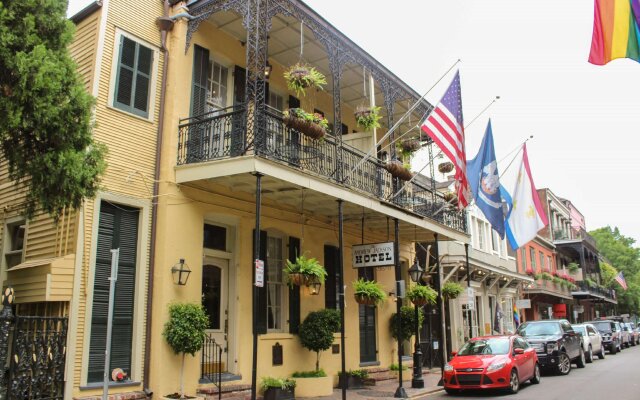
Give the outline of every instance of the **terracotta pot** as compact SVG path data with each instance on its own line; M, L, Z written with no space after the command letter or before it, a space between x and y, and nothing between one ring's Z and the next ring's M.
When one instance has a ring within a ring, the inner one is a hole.
M289 276L289 281L294 285L298 286L302 286L306 284L308 279L309 278L305 275L300 273L290 273Z
M420 149L421 146L419 141L416 139L407 139L402 141L400 145L403 151L408 152L414 152Z
M364 296L356 294L355 297L356 302L359 304L372 306L376 304L376 303L375 299L367 296Z
M323 137L326 132L324 128L319 125L291 115L289 115L284 118L284 122L286 126L299 132L310 138L315 139L319 139Z
M427 299L423 298L417 298L413 300L412 299L412 303L416 306L420 307L424 306L428 303Z
M452 172L454 168L454 167L453 163L449 162L445 162L438 165L438 171L443 174Z
M402 163L396 160L397 161L391 161L387 163L385 167L391 175L404 181L408 181L412 179L413 173L405 168Z

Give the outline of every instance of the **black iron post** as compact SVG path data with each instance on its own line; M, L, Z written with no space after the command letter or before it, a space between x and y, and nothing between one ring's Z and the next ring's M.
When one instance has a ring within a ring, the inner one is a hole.
M443 386L444 372L444 366L447 361L446 356L446 328L445 309L444 300L442 294L442 282L443 278L442 274L442 270L440 262L439 251L438 234L434 232L434 254L436 261L436 269L437 283L438 299L437 306L440 314L441 334L439 349L441 356L441 378L438 384L439 386Z
M395 275L396 281L397 319L396 317L398 337L397 339L398 345L398 355L399 377L399 385L394 395L395 398L407 398L406 390L403 388L402 371L402 354L401 349L402 343L401 339L402 325L401 310L402 306L401 290L402 278L400 261L399 256L399 222L397 218L394 219L394 228L395 232L394 241Z
M251 389L251 400L256 400L257 390L257 367L258 345L257 312L258 287L255 284L255 282L251 282L252 286L253 320L253 343ZM255 200L256 204L255 213L254 249L252 267L254 270L255 268L254 262L260 258L260 225L261 203L261 182L262 174L256 172L256 187Z
M420 336L419 313L420 307L414 304L414 313L415 333L415 341L413 361L413 376L411 384L411 388L424 388L424 379L422 373L422 355L420 343Z
M340 323L341 339L341 371L342 377L341 392L342 400L346 400L346 392L348 383L348 379L346 379L346 358L345 335L345 309L344 280L343 257L343 200L338 200L339 222L339 250L338 257L339 279L339 304L341 324Z
M0 312L0 365L2 368L3 374L8 354L8 345L10 328L14 318L11 305L12 305L14 298L14 293L13 288L7 286L2 295L2 302L3 308ZM0 399L7 399L7 389L5 380L2 376L0 379Z
M469 244L465 242L465 255L466 259L467 279L467 287L470 288L471 286L471 271L469 263ZM468 315L469 333L469 339L473 338L472 317L472 311L469 306L474 299L468 299L467 310Z

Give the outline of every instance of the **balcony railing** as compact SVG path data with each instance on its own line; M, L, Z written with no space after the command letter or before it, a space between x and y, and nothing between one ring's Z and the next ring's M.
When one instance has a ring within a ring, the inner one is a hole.
M326 135L322 140L314 140L285 125L282 113L276 109L265 107L263 118L259 118L264 127L262 137L255 138L252 129L247 129L246 109L241 106L235 106L182 120L179 126L178 151L178 165L191 164L251 154L279 162L287 166L325 179L373 197L421 216L429 218L462 232L467 231L465 214L452 208L440 194L416 182L404 183L407 187L396 196L394 192L393 176L385 169L384 163L375 158L369 158L351 173L354 168L365 155L363 152L344 143L339 143L332 135Z
M575 284L578 286L578 291L587 292L604 297L615 300L616 298L615 290L590 285L590 284L584 281L580 281Z

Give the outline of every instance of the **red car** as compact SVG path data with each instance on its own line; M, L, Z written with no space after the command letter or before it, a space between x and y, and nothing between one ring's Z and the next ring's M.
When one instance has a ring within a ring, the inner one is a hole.
M457 353L452 353L454 357L444 368L444 386L446 393L455 394L463 390L492 389L505 389L514 394L518 392L521 382L529 380L535 384L540 383L540 369L536 352L522 337L515 335L509 336L487 336L474 338L465 343Z

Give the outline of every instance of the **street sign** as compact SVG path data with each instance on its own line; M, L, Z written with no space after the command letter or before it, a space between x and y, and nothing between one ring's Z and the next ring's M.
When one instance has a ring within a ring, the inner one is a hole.
M584 311L584 306L582 305L578 305L574 306L574 311L577 313L583 313Z
M352 268L368 267L389 266L395 265L394 250L394 242L386 242L384 243L380 243L357 245L352 245Z
M516 300L516 308L519 309L530 309L531 307L531 300L529 299L518 299L520 300Z
M259 259L255 260L255 286L258 287L264 287L264 261L262 260L257 260Z

